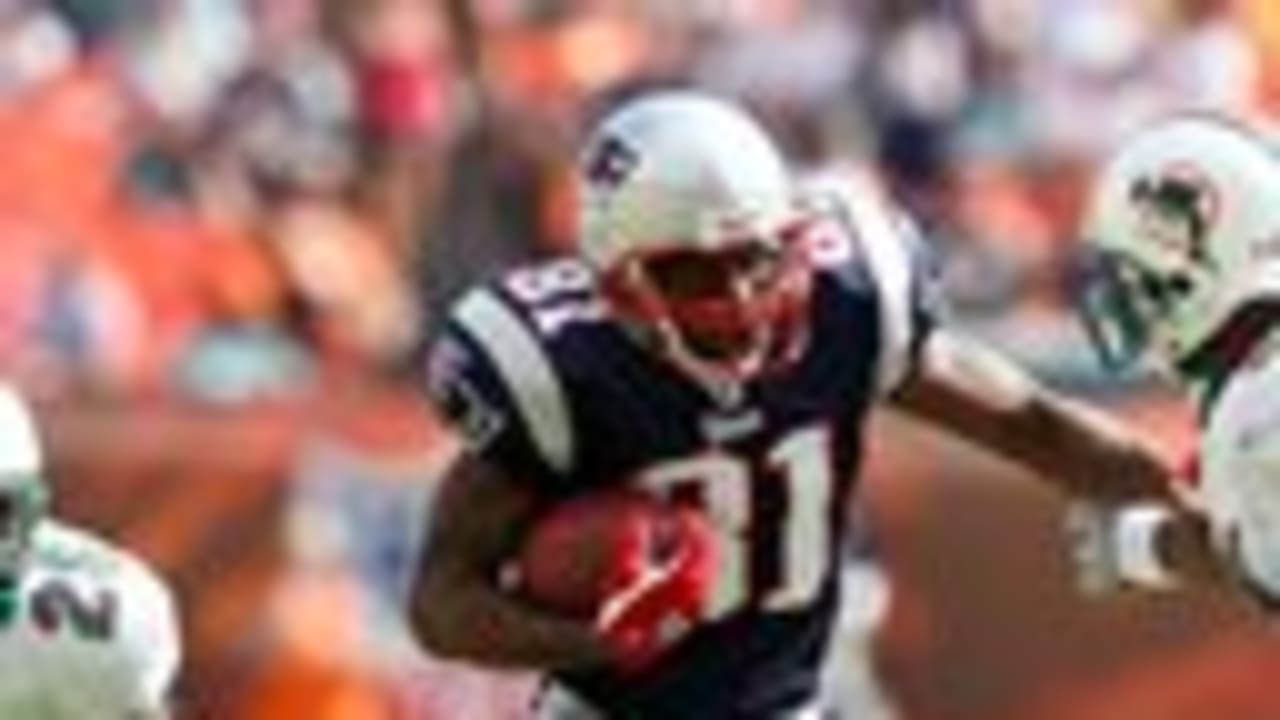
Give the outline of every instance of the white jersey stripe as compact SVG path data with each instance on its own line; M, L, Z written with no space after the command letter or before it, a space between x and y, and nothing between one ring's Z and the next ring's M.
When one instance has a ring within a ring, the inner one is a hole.
M543 348L531 331L513 312L509 307L488 290L476 290L461 301L455 316L460 326L488 355L512 396L536 448L550 468L560 473L569 472L574 452L572 430L566 397L558 377Z
M854 176L850 188L841 194L847 206L848 214L878 290L880 321L880 342L877 377L878 388L884 393L894 390L906 376L913 333L912 324L912 267L907 243L891 209L872 180L859 174Z

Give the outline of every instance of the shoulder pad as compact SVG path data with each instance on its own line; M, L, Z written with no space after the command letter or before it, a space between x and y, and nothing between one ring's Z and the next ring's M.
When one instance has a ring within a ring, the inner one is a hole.
M466 294L451 314L445 331L433 347L427 365L427 388L447 418L463 433L474 450L520 466L532 461L556 473L568 472L575 454L569 403L553 353L546 338L539 333L532 318L496 287L483 287Z
M812 200L820 214L832 217L843 230L849 263L856 263L867 278L879 309L880 342L877 383L882 392L892 391L909 373L920 345L940 314L940 296L936 284L936 273L927 245L913 221L895 206L867 172L854 172L834 178L824 177L810 184Z

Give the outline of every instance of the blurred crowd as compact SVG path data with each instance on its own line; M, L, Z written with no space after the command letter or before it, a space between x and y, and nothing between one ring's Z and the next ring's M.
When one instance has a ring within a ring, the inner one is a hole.
M504 264L573 245L571 160L584 123L618 98L654 85L694 83L743 100L769 122L799 166L814 169L872 160L947 251L950 286L961 314L1007 316L1009 310L1061 310L1069 292L1069 259L1082 180L1099 153L1142 120L1173 108L1222 108L1260 119L1280 100L1280 10L1266 0L698 0L639 2L624 0L3 0L0 4L0 219L4 233L0 311L0 367L35 384L94 392L160 390L226 400L289 388L334 364L394 371L457 289Z
M1280 3L1254 0L0 0L0 371L42 395L85 398L179 397L226 406L313 393L342 377L411 377L414 354L449 300L469 283L511 263L572 248L574 240L572 161L580 132L603 108L647 88L692 83L741 100L763 118L801 171L819 173L872 164L938 244L957 318L1077 381L1097 379L1069 320L1075 221L1090 168L1125 131L1172 109L1224 109L1265 125L1280 107ZM356 580L334 586L313 573L281 590L280 636L305 655L340 655L414 698L394 602L361 596L361 588L396 589L420 528L414 509L426 490L385 478L416 478L438 452L397 464L343 436L305 441L295 464L286 543L296 566L342 569ZM354 626L317 632L313 619L352 617ZM310 712L305 717L394 717Z

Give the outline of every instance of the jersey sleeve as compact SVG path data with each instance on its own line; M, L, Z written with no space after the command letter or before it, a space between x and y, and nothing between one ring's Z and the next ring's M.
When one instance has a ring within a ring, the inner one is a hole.
M1211 520L1219 547L1226 553L1244 576L1246 586L1270 607L1280 610L1280 410L1271 401L1280 391L1280 363L1274 362L1262 368L1242 371L1246 374L1233 381L1209 415L1202 440L1201 474L1198 486L1201 501Z
M429 395L445 419L459 432L471 451L516 477L551 485L570 471L574 450L568 398L548 348L513 306L494 288L480 288L465 296L454 309L447 324L429 352L426 383Z
M891 203L875 182L864 173L856 173L836 181L824 180L813 185L816 192L827 197L853 238L857 261L862 265L876 299L879 331L876 383L880 394L891 393L910 375L928 338L945 312L939 281L937 255L912 218Z
M165 715L170 693L180 667L182 655L181 633L176 604L168 587L150 568L132 556L125 555L122 559L120 581L126 599L122 629L122 639L134 664L133 678L136 686L138 710L159 717Z

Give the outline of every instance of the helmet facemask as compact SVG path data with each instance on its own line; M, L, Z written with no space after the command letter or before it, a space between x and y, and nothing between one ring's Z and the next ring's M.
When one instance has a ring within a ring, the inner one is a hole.
M1184 310L1194 282L1189 274L1177 271L1159 272L1127 255L1115 252L1101 251L1091 254L1085 261L1083 291L1080 295L1081 314L1090 339L1104 365L1113 370L1129 369L1156 355L1166 365L1176 365L1173 358L1182 353L1168 330Z
M811 266L793 226L777 233L775 238L749 237L727 239L708 249L689 243L672 243L667 247L636 251L623 257L605 273L603 287L613 309L624 322L679 370L707 384L740 383L786 366L798 356L807 336L805 319L812 282Z
M48 511L48 492L41 480L37 477L12 470L8 477L0 477L0 587L16 582L27 562L36 529Z

